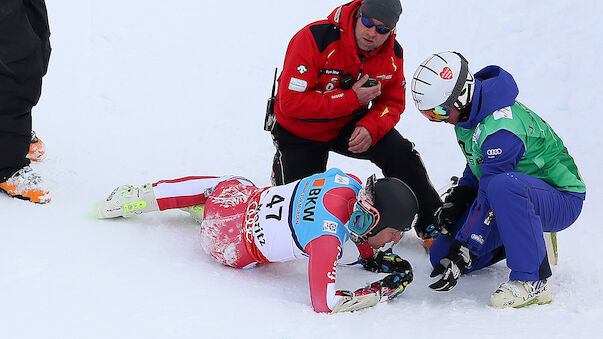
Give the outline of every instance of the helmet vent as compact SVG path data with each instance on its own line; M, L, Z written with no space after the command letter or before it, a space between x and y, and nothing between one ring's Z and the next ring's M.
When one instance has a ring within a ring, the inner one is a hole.
M438 54L432 54L435 56L439 58L443 61L444 61L444 63L448 64L448 61Z
M413 80L423 83L427 85L431 86L431 84L421 79L415 78L413 78Z
M419 66L426 69L427 69L437 75L439 75L439 73L432 69L424 65Z

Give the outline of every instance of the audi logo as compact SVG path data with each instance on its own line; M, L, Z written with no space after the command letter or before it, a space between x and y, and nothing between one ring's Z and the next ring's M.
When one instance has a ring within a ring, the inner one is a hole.
M502 149L498 148L496 149L488 149L487 151L487 155L490 156L494 156L502 154Z

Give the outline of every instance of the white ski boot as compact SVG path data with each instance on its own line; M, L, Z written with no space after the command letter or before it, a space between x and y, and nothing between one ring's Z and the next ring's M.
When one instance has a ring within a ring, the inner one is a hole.
M508 282L502 283L496 291L491 295L491 306L498 308L506 308L508 307L519 308L533 304L539 304L539 305L551 303L552 299L549 285L547 280L533 281L517 281L509 280Z
M95 211L98 219L121 217L128 217L148 212L160 211L153 190L152 185L149 183L140 187L136 187L129 185L123 185L118 187L110 194L108 198L95 204Z

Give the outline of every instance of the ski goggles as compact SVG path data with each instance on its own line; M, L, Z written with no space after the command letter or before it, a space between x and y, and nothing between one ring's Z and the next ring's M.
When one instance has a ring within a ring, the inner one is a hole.
M361 17L361 21L363 25L367 28L370 28L374 26L377 33L384 35L389 33L392 29L387 27L383 25L377 25L370 19L366 17L362 16Z
M355 203L353 212L348 225L348 229L357 237L360 238L365 236L369 234L372 229L378 224L380 219L380 215L378 211L368 200L364 199L360 199Z
M420 110L421 113L431 121L437 122L441 122L447 120L450 114L450 110L445 108L441 105L439 105L432 109L424 110Z

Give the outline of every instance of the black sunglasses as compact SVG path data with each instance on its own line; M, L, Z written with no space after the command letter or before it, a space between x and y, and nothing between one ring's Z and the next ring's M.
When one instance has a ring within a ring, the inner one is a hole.
M368 28L375 26L375 29L377 33L384 35L389 33L392 29L382 25L375 25L375 23L370 19L366 17L362 16L361 17L361 21L364 26Z

